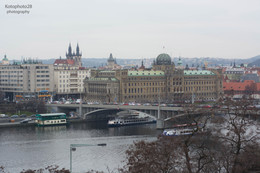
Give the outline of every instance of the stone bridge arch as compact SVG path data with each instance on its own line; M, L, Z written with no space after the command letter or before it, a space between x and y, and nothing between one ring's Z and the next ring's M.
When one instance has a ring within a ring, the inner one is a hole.
M90 121L94 121L107 120L115 115L119 112L124 111L132 111L141 112L147 114L147 113L148 112L139 110L123 109L96 109L98 110L94 110L84 114L83 117L83 119ZM153 115L148 114L149 116L153 116L154 117Z

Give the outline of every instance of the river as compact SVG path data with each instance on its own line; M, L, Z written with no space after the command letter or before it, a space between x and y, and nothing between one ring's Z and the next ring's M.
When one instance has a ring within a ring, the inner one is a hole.
M126 157L125 152L134 141L145 140L151 141L156 139L156 137L162 132L155 129L155 124L133 126L129 126L113 128L108 128L105 121L97 123L94 122L90 123L81 123L71 124L67 126L35 127L24 127L0 128L0 165L4 166L6 171L12 173L17 173L23 170L44 168L50 165L57 165L61 168L70 169L70 144L94 144L105 143L108 145L104 147L96 146L92 146L76 148L76 151L72 152L72 162L73 172L85 172L92 169L95 170L107 172L115 170L115 169L124 165L123 161L124 161Z

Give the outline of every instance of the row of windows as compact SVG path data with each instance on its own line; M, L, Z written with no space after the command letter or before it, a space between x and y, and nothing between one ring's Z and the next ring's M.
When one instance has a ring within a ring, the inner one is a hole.
M49 75L37 75L37 77L49 77Z
M20 88L2 88L3 91L22 91L24 89Z
M36 69L49 69L49 67L47 66L36 66Z
M185 89L183 90L188 91L203 91L214 90L215 87L213 86L205 86L199 87L201 86L197 87L185 87Z
M1 75L1 77L11 78L15 77L16 78L22 78L24 76L22 75Z
M1 84L1 86L12 86L16 87L23 86L23 84L19 84L15 83L16 84Z
M200 84L198 85L203 84L216 84L216 81L191 81L187 82L186 80L185 84L188 85L198 84L196 85Z
M124 90L125 94L130 93L146 93L147 92L152 93L156 93L160 91L163 92L166 90L163 88L159 89L161 88L143 88L145 89L141 88L134 88L130 89L130 87L127 91L127 89Z
M147 98L147 99L151 98L155 98L157 99L152 101L158 101L159 96L157 95L130 95L132 96L129 95L124 97L126 98L124 99L131 98L136 98L134 99L139 98Z
M23 82L23 80L10 79L10 80L5 79L1 79L0 81L3 82Z
M135 78L137 77L128 78L128 80L136 80L134 81L139 80L153 80L164 79L163 75L162 77L152 77L154 78L150 77L147 77L143 78L145 77L141 78Z
M23 71L0 71L0 73L9 73L7 74L12 73L23 73Z
M59 80L60 83L63 83L61 82L65 83L69 83L69 81L72 83L78 82L83 83L83 80L79 80L75 79L76 80Z
M0 69L21 69L20 66L14 66L8 67L10 66L4 66L6 67L1 67Z
M80 87L84 85L78 84L80 85L76 84L69 84L71 85L67 84L62 84L64 85L60 84L60 86L59 84L60 88L65 87L63 88L68 87Z
M243 74L245 72L243 71L226 71L223 73L228 74Z
M73 72L67 71L60 71L59 74L71 74ZM85 74L83 73L87 74L87 71L79 71L81 70L77 71L76 70L76 75L77 73L78 72L80 74Z
M37 84L37 88L39 86L51 86L48 84Z
M41 80L37 80L37 82L49 82L51 80L47 79L43 79Z
M59 78L67 78L74 77L85 78L85 76L84 75L80 76L82 75L77 76L77 75L72 76L74 75L68 76L70 75L66 75L62 76L59 76Z
M201 79L212 79L212 76L201 76L199 77L194 76L190 77L184 77L185 80L190 79L188 80Z
M164 82L152 82L148 83L128 83L128 86L159 86L160 84L160 86L164 85Z
M82 89L76 90L64 89L60 89L58 90L60 93L65 92L71 92L69 93L74 92L74 93L77 92L82 92L84 90Z
M37 73L49 73L49 71L37 71Z
M128 86L154 86L161 85L161 86L165 84L162 82L151 82L149 83L128 83ZM196 85L201 84L216 84L216 81L193 81L195 82L191 81L185 82L186 85L189 85L198 84ZM173 82L172 85L182 85L182 82Z

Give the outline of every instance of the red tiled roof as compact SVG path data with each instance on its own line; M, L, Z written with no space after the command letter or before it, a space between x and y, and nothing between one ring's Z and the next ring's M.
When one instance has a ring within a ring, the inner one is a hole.
M260 91L260 83L256 83L256 87L257 91Z
M253 80L246 80L243 82L223 82L223 89L224 91L227 90L241 91L245 91L246 89L246 87L248 87L255 83Z
M74 60L66 59L56 59L54 63L55 64L63 64L74 65Z

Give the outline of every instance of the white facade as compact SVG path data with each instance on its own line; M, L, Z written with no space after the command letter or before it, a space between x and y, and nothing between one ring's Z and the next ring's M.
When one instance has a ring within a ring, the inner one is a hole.
M54 90L53 65L49 64L22 64L20 65L0 65L0 91L4 92L5 93L13 94L13 98L15 98L17 94L18 95L20 96L35 97L40 91L45 90L51 92L55 91Z
M83 93L84 89L84 82L83 82L86 77L90 77L90 70L88 69L55 69L54 74L55 86L55 90L57 94L72 94Z

